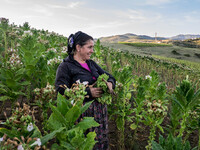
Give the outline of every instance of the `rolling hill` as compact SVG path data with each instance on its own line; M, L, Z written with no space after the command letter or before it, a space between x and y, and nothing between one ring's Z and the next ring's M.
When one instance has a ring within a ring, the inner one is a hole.
M126 34L119 35L115 35L106 37L102 37L98 39L102 42L116 43L121 42L153 42L151 41L155 40L155 37L153 37L145 35L138 35L130 33L126 33ZM185 34L181 34L174 36L166 38L167 37L156 37L156 41L157 40L180 40L193 39L200 38L200 35L196 34L198 35L187 34L183 35Z

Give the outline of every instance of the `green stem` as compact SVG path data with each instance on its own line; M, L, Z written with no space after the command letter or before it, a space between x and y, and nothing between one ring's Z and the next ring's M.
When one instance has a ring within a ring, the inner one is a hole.
M183 135L183 133L185 129L186 124L185 126L186 122L186 120L187 116L186 118L186 113L184 113L183 118L181 122L181 127L180 128L178 137L182 137Z
M148 144L146 147L147 150L151 150L152 148L152 142L155 138L155 133L156 127L154 124L152 127L151 125L150 133L149 137Z

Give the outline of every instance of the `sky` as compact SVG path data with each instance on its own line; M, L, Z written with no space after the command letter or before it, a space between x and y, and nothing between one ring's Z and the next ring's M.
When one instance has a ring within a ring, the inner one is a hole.
M51 32L53 31L57 33L68 37L72 33L79 31L84 32L96 38L129 33L140 35L146 35L154 37L156 33L160 37L171 37L180 34L200 34L200 0L72 0L74 1L66 0L0 0L0 18L3 17L9 19L10 24L22 25L27 21L32 28L47 30Z

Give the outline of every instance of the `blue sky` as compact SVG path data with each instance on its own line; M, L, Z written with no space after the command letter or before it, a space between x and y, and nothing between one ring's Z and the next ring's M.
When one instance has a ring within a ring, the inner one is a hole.
M43 29L56 32L65 36L67 36L80 30L89 34L95 38L128 33L153 36L157 33L157 36L168 37L174 36L180 34L200 34L200 0L72 0L74 1L66 0L0 0L0 17L4 17L9 19L11 24L13 22L17 25L23 25L24 22L29 22L30 26L39 29Z

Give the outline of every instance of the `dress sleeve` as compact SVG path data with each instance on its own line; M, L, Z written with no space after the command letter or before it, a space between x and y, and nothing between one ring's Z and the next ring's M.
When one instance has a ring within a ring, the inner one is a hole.
M112 75L104 70L97 64L93 61L94 63L94 65L98 71L100 75L101 75L105 73L109 76L108 80L107 81L112 83L113 86L113 90L115 88L116 80Z
M70 72L67 66L65 67L62 66L64 65L60 65L57 70L56 75L55 85L56 91L63 95L64 95L64 93L65 89L59 86L61 86L65 85L69 88L70 88L72 84L71 81L72 81L71 79Z

